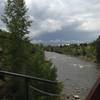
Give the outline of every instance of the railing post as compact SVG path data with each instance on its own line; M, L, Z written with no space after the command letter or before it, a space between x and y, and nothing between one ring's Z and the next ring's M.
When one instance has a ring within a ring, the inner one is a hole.
M29 88L28 84L29 86L28 80L29 79L25 78L25 86L26 90L25 91L26 95L26 99L24 100L29 100Z

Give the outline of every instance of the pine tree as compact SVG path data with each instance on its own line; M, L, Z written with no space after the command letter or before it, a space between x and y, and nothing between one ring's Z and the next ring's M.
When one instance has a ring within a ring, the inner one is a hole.
M0 55L1 59L0 57L0 64L1 62L0 68L4 69L5 66L8 65L7 62L8 64L7 59L9 58L8 55L8 51L9 39L8 40L9 34L7 32L0 30L0 53L1 51Z
M12 70L17 72L20 71L21 71L21 69L23 66L21 62L23 62L23 61L25 57L25 45L23 41L24 39L26 42L27 38L26 40L25 35L29 33L28 28L29 26L30 28L31 22L28 18L27 14L27 10L24 0L7 0L7 3L5 7L5 11L2 21L3 19L3 21L6 25L8 30L10 33L10 42L11 46L10 48L10 52L12 55L11 62L12 60L11 65L12 63L11 67L12 65Z
M29 52L27 46L28 46L27 43L29 43L28 38L27 39L26 34L29 34L28 28L29 28L31 24L31 20L30 22L28 15L27 17L27 10L24 0L7 0L6 7L5 5L5 10L2 20L6 25L7 28L10 34L9 39L9 45L10 43L8 51L10 55L9 61L8 61L10 65L8 65L12 68L9 68L10 70L11 71L19 73L21 73L25 74L26 72L26 67L28 64ZM13 100L18 100L19 98L22 99L26 99L24 98L25 96L24 84L24 80L16 79L17 78L13 79L15 78L11 79L11 92L14 97Z
M8 51L10 55L9 62L9 66L11 66L10 70L14 72L26 74L33 75L37 77L45 78L48 79L52 80L56 80L56 69L51 67L51 62L50 64L45 62L44 55L43 51L39 50L42 48L37 49L37 52L34 54L31 53L32 51L31 43L30 42L26 36L26 34L29 34L28 28L30 27L31 23L28 16L27 15L27 8L26 8L24 0L7 0L7 2L5 8L5 12L2 20L6 25L7 28L9 32L9 45L10 43L9 49ZM20 99L21 100L25 100L25 87L24 80L16 79L11 80L11 92L14 97L11 99L10 97L10 100L16 100ZM47 86L45 84L35 83L36 82L31 82L34 86L41 87L42 87L43 90L46 86L46 91L47 90L50 90L50 92L54 91L55 92L57 91L59 94L59 89L58 85L50 87ZM38 100L37 98L40 100L41 94L40 96L40 94L37 93L35 94L39 96L37 97L35 96L33 95L34 99ZM42 100L47 100L47 98L43 99L41 99ZM50 100L53 100L53 98L50 98ZM32 93L34 94L35 92ZM55 98L54 100L56 100Z

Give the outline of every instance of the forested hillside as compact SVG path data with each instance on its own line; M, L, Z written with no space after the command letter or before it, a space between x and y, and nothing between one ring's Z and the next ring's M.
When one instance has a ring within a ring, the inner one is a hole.
M94 61L95 62L100 63L100 36L97 40L91 43L87 43L73 44L62 45L64 46L60 45L62 46L50 46L50 45L45 47L46 50L49 51L56 52L68 55L80 57L83 59L90 61Z

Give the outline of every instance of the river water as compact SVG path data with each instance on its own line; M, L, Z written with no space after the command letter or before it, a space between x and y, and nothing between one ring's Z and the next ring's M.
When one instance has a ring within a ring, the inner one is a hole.
M80 60L79 58L67 56L65 55L52 52L45 52L46 59L51 60L54 65L56 66L57 70L58 80L62 82L64 86L63 89L63 93L67 95L79 95L81 99L82 100L84 100L88 94L92 87L96 81L96 80L99 76L100 74L100 70L96 65L96 64L89 62L83 61L85 60Z

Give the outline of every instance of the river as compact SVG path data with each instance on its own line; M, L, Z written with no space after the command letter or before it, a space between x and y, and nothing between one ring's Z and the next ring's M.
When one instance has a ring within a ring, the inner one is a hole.
M100 70L94 63L85 61L75 57L65 56L67 55L60 54L53 52L45 52L46 59L51 60L54 65L56 66L57 70L58 80L62 82L64 86L63 87L63 93L67 95L79 95L81 99L82 100L84 100L88 94L92 87L96 81L96 80L99 76L100 74Z

